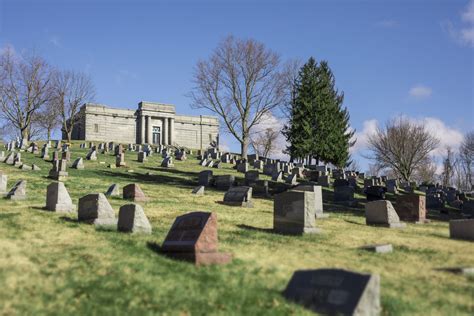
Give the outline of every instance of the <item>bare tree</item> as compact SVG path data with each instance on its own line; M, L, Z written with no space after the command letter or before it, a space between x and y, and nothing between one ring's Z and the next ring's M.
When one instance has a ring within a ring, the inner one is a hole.
M437 172L437 168L436 164L432 158L428 157L427 157L425 161L419 165L419 167L415 169L414 175L414 179L419 182L421 183L430 184L434 184L436 181L437 177L436 172Z
M283 78L285 82L285 90L286 88L285 95L286 99L282 107L283 116L288 120L291 116L291 111L293 107L293 103L296 97L295 83L299 75L302 64L301 60L295 59L294 60L290 60L285 63L283 67Z
M269 127L264 130L259 132L251 137L252 146L259 156L264 157L269 157L269 155L275 152L276 143L277 137L278 139L279 132Z
M419 124L412 122L407 118L401 116L387 122L384 128L378 128L376 132L368 138L369 148L372 152L372 156L368 157L384 168L391 168L406 181L410 180L414 172L427 158L432 151L437 148L439 141L426 130L423 124Z
M471 190L474 184L472 178L474 163L474 130L465 135L464 139L460 147L459 152L459 159L460 167L465 178L463 182L466 189Z
M208 60L202 60L197 63L193 80L195 85L189 95L195 108L206 108L220 116L226 128L236 139L241 145L241 151L242 157L246 158L250 139L251 128L261 121L263 115L270 113L285 102L285 81L281 70L279 55L266 48L263 44L251 39L243 40L229 36L219 44Z
M443 170L441 176L442 184L447 187L451 185L453 181L454 174L457 163L454 153L449 146L446 149L446 155L444 160L443 161Z
M26 141L30 140L30 131L33 119L37 111L50 99L51 93L51 69L43 58L36 56L19 56L14 53L12 49L7 47L0 56L0 110L1 108L0 116L5 120L11 123L14 128L18 129L22 139Z
M61 122L59 117L60 113L59 109L54 102L49 102L35 115L34 122L40 127L43 132L46 132L46 137L48 141L51 140L51 135L54 130L59 127Z
M95 95L95 89L91 79L87 74L81 72L69 71L57 71L54 76L53 83L53 102L58 109L62 127L62 129L66 135L68 143L71 141L73 128L76 123L77 116L80 106L87 102L92 101Z

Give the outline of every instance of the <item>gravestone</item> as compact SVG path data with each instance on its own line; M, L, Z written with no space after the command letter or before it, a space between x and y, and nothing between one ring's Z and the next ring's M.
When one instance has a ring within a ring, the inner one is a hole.
M40 167L35 164L33 164L31 168L33 171L39 171L42 169Z
M364 193L365 191L367 201L385 200L386 196L385 194L386 192L386 188L382 186L381 186L376 185L372 186L365 188Z
M306 308L318 314L331 315L353 315L357 316L374 315L379 315L381 311L380 296L380 276L373 274L360 274L355 272L339 269L318 269L316 270L299 270L295 272L283 293L284 297L289 300L302 305Z
M53 154L52 161L54 162L59 160L59 153L58 151L54 151Z
M376 184L376 182L374 178L369 178L371 179L364 179L364 189L369 188L367 187L375 186Z
M8 176L1 171L0 172L0 196L2 196L6 194L7 192Z
M192 212L176 218L162 245L161 252L167 256L175 259L188 261L192 262L196 265L224 264L228 263L232 260L232 256L227 253L218 253L217 214L208 212Z
M71 160L71 155L70 151L64 151L63 153L62 151L62 156L60 157L64 160L69 161Z
M425 196L414 194L405 194L397 196L395 208L397 213L401 220L405 221L409 221L421 224L424 223L429 222L426 218L426 200Z
M349 181L345 179L338 178L337 177L333 183L333 187L348 186L349 186Z
M258 160L254 162L254 168L259 170L263 170L264 166L264 162L262 160Z
M47 144L45 144L42 149L41 154L41 156L40 157L45 160L49 160L50 156L49 158L49 148L45 145Z
M245 173L245 185L248 186L249 186L254 183L258 180L259 180L259 172L255 170L250 170Z
M143 163L148 160L147 157L146 153L144 152L140 152L139 151L138 156L137 158L138 162Z
M205 166L211 168L214 166L214 161L211 159L209 159L206 164Z
M397 214L390 201L382 200L375 200L377 201L367 202L365 206L365 210L366 224L369 225L386 227L391 228L403 228L407 225L405 223L401 223L398 215Z
M123 154L123 146L124 145L120 144L115 147L115 151L114 152L115 156L119 156ZM129 150L132 150L132 148L129 148Z
M225 193L224 198L223 200L224 204L236 206L240 206L249 208L253 207L252 194L252 188L247 186L240 186L238 187L232 187Z
M215 176L214 179L214 186L219 190L227 190L231 188L234 185L235 181L235 177L232 175L221 175L219 176Z
M222 168L221 162L220 161L216 161L213 166L213 168L220 169Z
M75 169L79 169L80 170L84 169L84 166L83 159L84 158L80 157L76 159L73 163L71 168Z
M97 160L97 153L95 149L93 149L87 154L86 159L89 160L93 161Z
M174 166L174 165L172 161L172 157L166 157L166 159L165 157L161 163L161 167L170 168Z
M7 157L4 162L9 165L13 165L15 161L15 153L13 152L11 152Z
M201 185L205 186L209 186L212 184L213 178L213 172L210 170L204 170L200 172L198 176L198 184Z
M299 178L304 178L304 173L303 175L304 168L302 167L296 167L291 170L292 175L296 175L298 179Z
M335 186L334 189L333 201L336 203L339 203L350 206L356 206L357 202L354 198L354 193L355 191L353 187L349 186Z
M192 190L192 194L199 195L204 195L205 190L205 186L201 185L196 187Z
M240 163L237 166L237 171L243 173L247 172L249 169L249 164L246 162L244 161Z
M145 195L138 184L134 183L128 185L123 188L123 198L132 200L135 202L145 202L149 200Z
M297 175L295 174L289 174L291 175L287 175L289 176L287 177L285 182L288 184L292 185L296 185L297 183Z
M283 172L281 171L275 171L272 175L272 181L276 181L279 182L283 180Z
M314 192L315 196L315 200L314 198L315 204L315 217L318 219L326 218L330 216L328 214L324 214L323 209L322 187L318 185L313 185L301 184L291 189L294 191L303 191Z
M327 175L322 175L318 177L318 185L324 186L325 187L329 187L330 185L330 177Z
M397 184L398 181L395 179L387 179L386 182L387 192L395 194L398 193L398 189Z
M26 189L27 181L25 180L19 180L14 186L7 194L6 197L7 199L16 200L25 200L27 197L26 193Z
M116 161L115 166L118 167L122 167L126 166L125 159L125 155L122 151L122 153L116 156Z
M361 249L377 253L391 253L393 250L393 246L390 244L376 244L374 245L370 245L362 246Z
M200 163L201 166L206 166L208 162L206 158L205 158L201 160Z
M449 224L450 238L455 239L459 239L463 240L474 241L474 219L460 219L458 220L450 220Z
M65 160L57 160L55 161L54 161L52 169L49 172L49 177L52 179L60 181L64 181L66 180L68 176L67 167L67 161Z
M49 184L47 188L46 209L50 211L59 212L73 212L75 208L70 197L68 192L63 182L54 182Z
M105 196L120 196L120 189L118 184L112 184L108 189L105 194Z
M140 205L136 204L128 204L120 207L117 227L118 231L125 232L137 233L146 234L151 234L152 230L151 224L145 214L143 209Z
M32 170L32 166L26 165L27 164L22 164L20 167L21 170L27 170L31 171Z
M78 221L83 222L92 223L98 226L103 225L109 225L116 224L115 213L104 194L99 193L97 194L89 194L79 199L78 214Z
M183 161L187 159L186 152L183 148L182 150L178 151L175 155L176 160Z
M320 231L316 226L316 195L314 191L294 191L290 190L279 194L276 194L274 198L274 231L279 233L286 234L318 233Z
M16 153L14 160L14 166L16 167L20 167L22 164L21 157L21 153Z

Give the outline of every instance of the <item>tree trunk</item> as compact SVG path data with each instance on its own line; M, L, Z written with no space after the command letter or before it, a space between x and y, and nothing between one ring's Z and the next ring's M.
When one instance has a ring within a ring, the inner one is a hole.
M47 131L47 141L49 142L51 138L51 128L48 128Z
M67 139L68 143L71 143L72 137L72 129L68 131L67 134Z
M242 159L247 159L247 155L249 142L248 138L245 135L243 138L242 136L241 149L241 153Z
M29 133L28 128L25 128L21 130L21 134L22 140L26 141L25 142L29 141Z

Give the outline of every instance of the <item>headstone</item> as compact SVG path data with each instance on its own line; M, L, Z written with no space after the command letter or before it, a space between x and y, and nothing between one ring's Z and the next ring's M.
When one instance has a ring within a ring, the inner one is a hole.
M95 149L93 149L87 154L86 159L89 160L93 161L97 160L97 153Z
M73 169L77 169L81 170L85 168L84 167L83 159L84 158L80 157L78 158L73 162L72 167Z
M237 165L237 171L243 173L247 172L249 170L249 166L247 162L242 162Z
M381 226L391 228L402 228L406 226L406 223L401 223L399 217L393 207L390 201L382 200L375 200L377 201L367 202L365 206L365 210L366 224L368 225Z
M122 153L116 156L116 167L121 167L126 166L125 159L125 155L122 151Z
M425 196L423 196L412 193L413 194L406 194L397 196L395 208L398 215L402 221L409 221L419 223L425 223L429 221L426 218L426 200Z
M315 217L319 219L328 217L328 214L324 214L323 211L323 202L322 191L322 187L318 185L308 185L304 184L306 185L298 185L291 190L296 191L305 191L314 192L315 196Z
M330 177L327 175L322 175L318 177L318 181L317 181L319 185L326 187L329 187L330 185Z
M192 262L196 265L224 264L228 263L233 259L230 254L218 252L217 217L216 213L202 212L192 212L176 218L162 245L161 251L167 256L175 259L188 261Z
M234 185L235 181L235 177L232 175L222 175L218 176L215 176L214 179L214 185L217 189L222 190L227 190L231 188Z
M6 197L7 199L16 200L24 200L27 198L26 193L26 189L27 181L25 180L19 180L14 186L7 194Z
M126 232L147 234L151 234L152 230L151 224L145 214L143 209L140 205L136 204L128 204L120 207L117 227L118 231Z
M388 192L394 194L398 193L397 182L399 182L395 179L387 179L386 183L387 191Z
M216 161L213 166L213 168L220 169L222 168L221 162L220 161Z
M55 161L54 161L52 169L49 172L49 177L52 179L60 181L64 181L66 180L68 176L67 167L67 161L65 160L57 160Z
M455 239L459 239L463 240L474 241L474 219L460 219L458 220L450 220L449 224L450 238Z
M89 194L79 199L78 214L78 221L83 222L92 223L98 226L103 225L109 225L116 224L115 213L104 194L99 193L97 194Z
M229 205L240 206L249 208L253 207L252 194L252 188L247 186L241 186L239 187L232 187L225 193L223 203Z
M45 145L47 144L45 144L42 149L41 154L41 158L45 160L49 160L50 156L49 158L49 148Z
M109 197L110 196L120 196L120 189L118 184L112 184L108 189L105 194L105 196Z
M320 231L316 226L316 194L312 191L294 191L290 190L279 194L276 194L274 198L274 231L283 234L293 234L316 233Z
M317 270L299 270L294 273L283 294L286 299L299 304L316 313L326 315L379 315L381 311L380 296L380 279L379 275L361 274L355 272L339 269L319 269Z
M199 173L198 180L198 184L201 185L205 186L209 186L212 184L213 176L213 172L209 170L204 170Z
M172 157L167 157L165 158L164 158L161 164L161 167L170 168L174 166L174 165L172 161Z
M295 174L290 174L286 179L286 183L293 185L296 185L297 183L297 175Z
M16 167L20 167L22 164L21 157L21 153L16 153L14 160L14 166Z
M363 250L365 250L377 253L391 253L393 250L393 246L390 244L377 244L373 245L367 245L360 248Z
M206 164L205 166L211 168L213 167L214 163L215 162L211 159L209 159Z
M254 183L258 180L259 180L259 171L254 170L250 170L245 173L245 185L249 186Z
M204 195L205 190L205 186L201 185L196 187L195 187L192 192L192 194L199 195Z
M35 164L33 164L31 168L33 171L39 171L42 169L40 167Z
M114 152L115 156L119 156L123 154L123 148L122 144L120 144L116 146ZM129 150L132 150L132 148L129 148Z
M147 156L145 152L140 152L139 151L138 156L137 158L138 162L143 163L147 161Z
M7 157L5 160L5 163L9 165L13 165L15 161L15 153L13 152L11 152Z
M59 212L73 212L75 208L70 197L68 192L63 182L54 182L49 184L47 188L46 209L50 211Z
M349 186L349 181L345 179L337 178L336 179L333 183L333 187L348 186Z
M138 184L134 183L128 185L123 188L123 198L132 200L135 202L145 202L149 200L145 195Z
M283 180L283 172L281 171L277 171L272 174L272 181L276 181L279 182Z
M0 171L0 196L4 196L7 192L8 176Z
M22 164L20 167L21 170L27 170L31 171L32 170L32 166L26 165L27 164Z
M365 192L367 201L385 200L386 196L385 197L386 189L386 188L381 186L375 185L373 186L368 187L363 191Z
M62 159L67 160L65 161L70 161L71 159L71 155L70 151L65 151L63 152L62 153Z
M335 203L341 203L350 206L356 206L357 202L354 198L354 193L355 191L353 187L349 186L335 186L334 188L334 192L333 199Z

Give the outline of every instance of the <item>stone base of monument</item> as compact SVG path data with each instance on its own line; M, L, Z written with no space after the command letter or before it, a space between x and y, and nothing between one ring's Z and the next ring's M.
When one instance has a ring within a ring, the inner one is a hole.
M326 213L320 213L316 212L315 215L316 218L319 219L325 219L330 217L330 215Z
M193 263L197 266L214 265L220 265L230 263L232 260L232 255L228 253L215 252L207 253L193 253L167 252L163 252L164 255L168 257L173 259L185 261Z
M75 208L76 210L76 205L72 204L55 204L54 206L54 210L55 212L64 213L69 213L74 212Z

